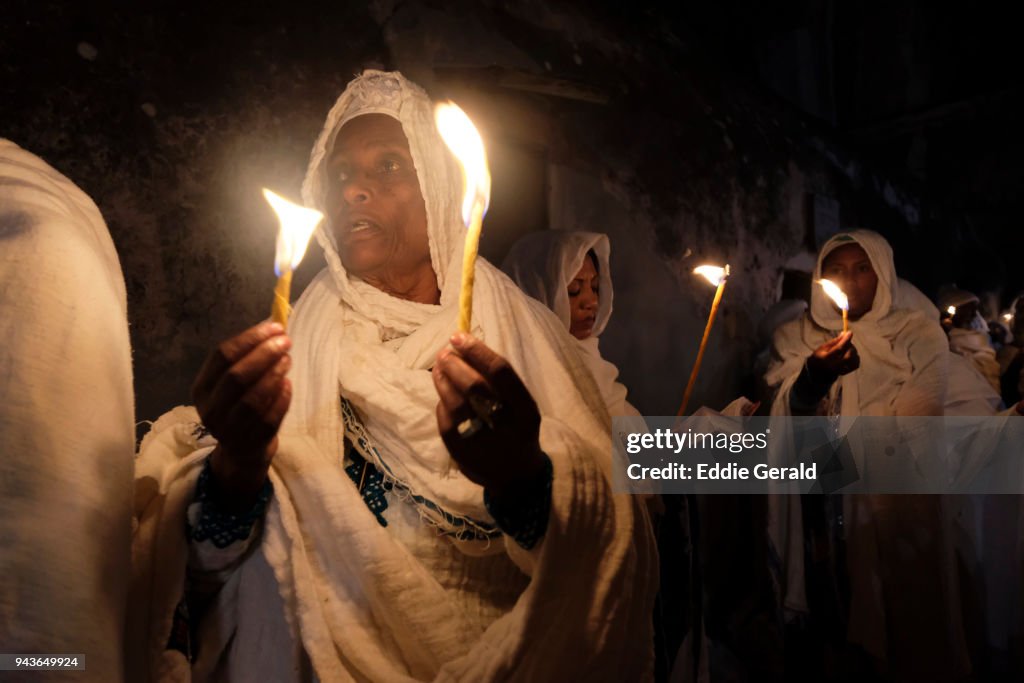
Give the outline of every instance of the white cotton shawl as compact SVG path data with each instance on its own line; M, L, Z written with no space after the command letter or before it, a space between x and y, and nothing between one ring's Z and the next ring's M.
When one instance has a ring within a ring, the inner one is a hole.
M986 416L995 414L999 409L1001 402L1000 396L981 373L974 367L970 360L950 350L948 357L948 386L944 410L945 416ZM930 320L937 320L939 316L939 308L910 282L900 279L898 302L905 308L917 310Z
M991 345L988 331L979 331L971 329L953 328L949 333L949 347L951 351L969 360L996 392L1000 391L1000 368L995 349Z
M607 235L580 231L545 231L526 235L511 248L501 268L526 294L542 303L555 314L568 331L571 324L570 303L567 288L581 268L589 251L596 255L599 280L599 304L591 336L584 340L575 340L595 380L611 416L637 416L641 414L626 400L627 390L618 380L618 367L602 358L598 339L606 327L612 313L613 293L610 264L610 245Z
M379 448L381 470L411 491L422 518L446 532L451 519L437 516L425 500L464 520L489 521L479 488L454 469L437 431L435 408L438 400L428 370L455 327L461 254L460 175L434 130L428 96L399 74L368 71L354 81L332 109L312 155L303 195L309 205L322 206L324 156L342 122L364 113L384 113L399 119L407 135L426 204L431 255L442 298L437 307L392 298L345 273L327 225L317 231L329 264L302 295L291 322L294 397L271 470L274 492L259 550L241 566L219 599L224 611L206 649L255 674L265 649L236 634L246 623L239 615L259 594L253 576L260 561L271 567L288 628L307 653L320 681L503 680L649 680L652 666L650 613L657 584L654 549L645 512L635 499L611 493L609 418L572 340L546 309L524 296L507 278L483 260L477 261L472 331L511 363L535 398L542 416L541 445L554 464L551 518L543 543L528 554L506 538L503 550L533 578L513 609L482 631L419 562L378 523L341 467L343 427L338 393L352 402L368 434ZM142 568L136 584L140 599L147 602L145 657L149 676L186 680L189 674L176 654L164 651L177 578L166 553L178 558L185 547L177 532L201 456L189 433L194 414L182 409L158 425L143 445L139 471L153 491L136 506L142 520L136 546ZM260 617L277 624L282 617L274 612Z
M131 471L134 446L134 411L125 285L113 243L97 207L85 193L40 158L0 138L0 353L3 400L0 404L0 604L0 649L8 653L83 653L91 680L116 681L123 680L122 650L131 516ZM25 673L26 680L66 680L67 671Z

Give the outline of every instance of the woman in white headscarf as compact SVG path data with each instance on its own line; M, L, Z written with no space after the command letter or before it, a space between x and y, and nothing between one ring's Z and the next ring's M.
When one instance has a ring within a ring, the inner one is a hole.
M813 289L809 314L780 328L775 335L775 360L766 379L778 389L772 409L773 415L894 416L942 416L946 393L948 347L940 325L921 312L898 307L899 289L891 248L884 238L869 230L856 230L835 235L820 249L814 279L828 278L837 283L849 298L849 332L841 334L841 313L818 286ZM960 680L969 670L959 610L948 518L940 496L845 495L842 502L849 588L848 641L864 650L881 671L898 679ZM803 559L790 552L789 563L799 563ZM784 534L775 531L776 546Z
M939 324L918 311L893 306L900 293L890 245L879 235L866 229L837 234L824 245L819 255L814 277L833 279L849 297L849 333L837 334L842 326L841 313L820 287L813 287L810 314L779 329L775 338L776 361L769 371L769 383L779 386L772 412L777 415L794 413L864 415L942 415L947 382L945 339Z
M434 129L431 102L424 92L397 73L367 71L351 83L332 109L312 155L303 198L328 216L317 234L328 263L297 303L289 338L278 326L263 324L221 344L196 379L196 410L180 408L159 420L143 444L137 472L139 530L135 540L138 649L133 679L211 677L221 680L638 680L651 674L650 610L656 585L654 551L644 509L630 496L611 494L608 417L573 342L550 314L483 260L477 261L472 335L454 335L462 251L461 173Z
M989 326L979 311L980 300L975 294L955 288L951 288L942 292L939 298L939 306L949 317L949 346L952 351L968 359L998 393L1000 387L1000 367L989 334Z
M641 414L626 400L627 389L617 381L618 369L602 357L599 348L599 338L607 325L612 311L613 295L610 265L610 247L607 235L578 231L547 231L530 234L520 239L509 252L501 269L512 278L524 292L551 309L575 339L596 382L611 416L637 416Z

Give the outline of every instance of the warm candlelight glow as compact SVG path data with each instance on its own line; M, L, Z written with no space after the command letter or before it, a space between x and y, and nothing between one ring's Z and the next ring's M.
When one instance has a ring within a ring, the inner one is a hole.
M842 313L842 333L848 331L848 319L849 303L847 297L840 287L830 280L826 279L822 279L817 281L826 293L840 309Z
M947 308L947 312L950 316L954 316L956 313L956 307L951 305Z
M848 311L849 307L848 298L838 285L827 279L822 279L818 281L825 292L841 310Z
M1004 313L1003 316L1004 321L1009 322L1013 320L1013 314L1009 313Z
M694 273L703 276L712 285L717 287L723 280L729 276L729 267L727 264L724 268L710 265L701 265L694 269Z
M702 265L694 269L694 273L702 276L711 284L716 287L716 290L707 322L694 365L691 372L677 416L685 415L690 398L692 394L709 338L710 333L721 301L725 285L730 275L730 268L727 263L724 267L720 267L709 265Z
M278 217L280 225L276 246L275 263L275 273L280 277L284 272L296 269L304 256L311 235L323 217L321 212L292 203L268 189L262 188L263 195L274 210Z
M275 272L278 277L271 315L273 321L286 325L290 304L290 288L292 272L300 263L305 253L312 233L323 217L321 212L292 203L268 189L263 188L263 195L278 216L280 227L276 244L275 263Z
M462 167L465 181L462 209L463 222L470 227L474 205L481 204L485 213L489 203L491 182L485 150L482 139L472 122L462 109L452 102L437 104L435 111L435 120L439 133Z
M460 290L458 327L460 331L469 332L472 312L472 295L475 272L475 263L483 217L489 204L491 182L484 145L477 130L467 115L454 103L449 102L437 105L435 112L435 122L441 136L462 167L464 178L464 192L462 204L462 216L467 229L463 255L462 281Z

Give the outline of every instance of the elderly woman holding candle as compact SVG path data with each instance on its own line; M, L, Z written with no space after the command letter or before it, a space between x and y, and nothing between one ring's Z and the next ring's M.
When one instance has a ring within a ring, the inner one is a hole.
M464 227L459 214L463 177L433 125L430 99L398 73L367 71L351 83L331 111L311 158L303 198L328 216L317 233L328 263L297 303L288 337L274 323L257 326L219 345L195 381L196 409L180 408L158 421L143 444L138 466L136 556L136 680L180 674L234 680L639 680L651 674L650 612L656 583L654 550L644 508L630 497L610 492L608 417L571 339L550 314L485 262L477 261L471 334L455 334Z

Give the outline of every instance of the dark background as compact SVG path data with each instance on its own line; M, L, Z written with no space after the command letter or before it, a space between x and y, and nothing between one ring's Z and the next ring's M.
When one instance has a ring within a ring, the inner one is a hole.
M634 403L647 414L671 414L677 405L711 300L709 289L689 274L697 263L730 261L734 272L694 401L718 408L739 393L760 346L755 324L778 296L784 270L806 264L817 240L841 227L872 227L892 239L900 272L931 295L942 282L999 293L1004 303L1024 285L1020 265L1021 93L1015 68L1018 26L997 6L919 2L632 2L612 4L525 2L378 2L363 3L194 3L6 2L0 35L0 133L52 163L95 198L109 225L127 280L140 421L187 401L190 380L210 345L268 315L275 220L258 193L264 185L296 198L309 150L330 105L349 79L366 65L400 69L436 94L462 102L486 136L494 167L494 199L484 230L483 253L498 261L516 236L537 229L591 229L611 235L617 310L601 344L607 358L619 364ZM312 249L297 280L299 288L322 265Z

